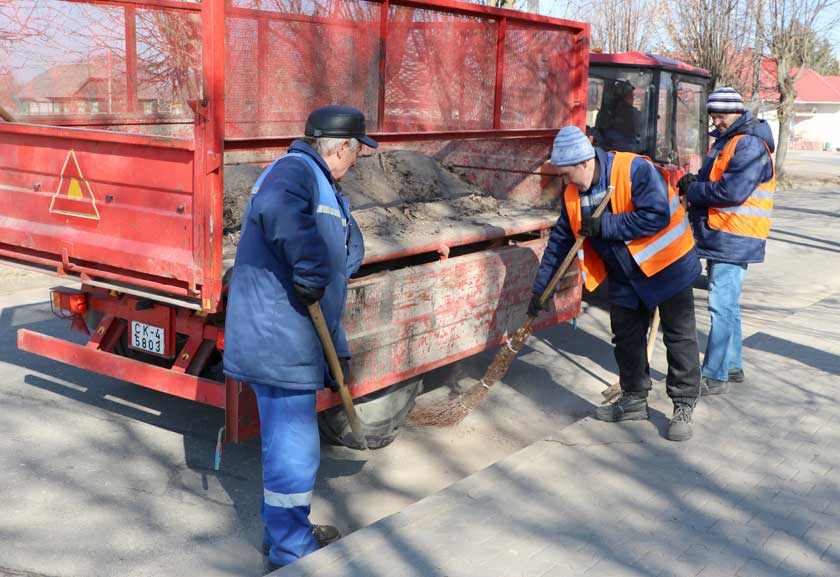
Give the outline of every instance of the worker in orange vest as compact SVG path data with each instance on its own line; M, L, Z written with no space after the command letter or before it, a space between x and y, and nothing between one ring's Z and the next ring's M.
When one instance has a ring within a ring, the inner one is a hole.
M609 279L610 316L615 356L619 370L622 395L615 403L597 408L595 417L600 420L611 422L648 419L647 395L652 386L646 351L647 337L653 309L659 307L668 361L667 391L675 406L667 435L670 440L683 441L691 438L693 410L699 396L700 369L692 286L701 269L685 211L675 190L668 185L667 174L645 157L627 152L609 152L594 147L576 125L560 129L554 141L550 160L566 184L564 202L541 261L528 313L536 317L543 306L539 298L578 236L585 236L580 264L586 288L592 292L605 278ZM593 218L593 213L609 189L613 190L610 204L601 216Z
M689 216L697 243L699 255L709 260L709 289L708 300L711 323L702 369L701 394L722 394L728 391L731 382L743 382L742 333L739 301L748 264L764 262L766 238L769 234L775 186L775 172L773 159L774 143L772 133L766 121L753 118L750 112L745 110L742 97L732 88L722 86L708 96L707 109L715 128L710 134L715 140L698 175L685 175L678 184L681 195L685 195L689 204Z

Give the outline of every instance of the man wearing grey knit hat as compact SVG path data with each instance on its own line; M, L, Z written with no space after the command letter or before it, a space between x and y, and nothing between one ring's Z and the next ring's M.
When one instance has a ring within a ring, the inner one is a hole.
M711 323L702 369L701 394L724 394L730 389L730 383L744 382L740 310L739 302L747 265L764 261L766 239L769 234L775 184L775 173L773 161L774 142L771 130L764 120L755 119L750 112L745 110L741 95L733 88L721 87L709 94L707 109L715 129L709 134L716 140L697 175L687 175L679 181L680 194L685 196L689 204L689 216L697 243L698 254L708 259L709 281L708 301Z
M609 278L610 317L615 356L619 369L622 395L615 403L597 408L596 419L612 422L648 419L647 395L652 386L647 355L647 335L653 310L659 307L668 359L667 391L674 404L674 412L667 435L670 440L683 441L691 438L693 410L699 396L700 372L692 286L701 269L685 212L674 189L668 185L665 173L644 157L628 152L607 152L593 146L577 126L567 126L559 131L553 143L551 162L566 184L561 212L543 255L533 289L529 315L538 316L543 307L540 297L578 237L585 236L580 263L586 289L593 291L603 279ZM596 208L611 191L611 201L599 217L592 216Z

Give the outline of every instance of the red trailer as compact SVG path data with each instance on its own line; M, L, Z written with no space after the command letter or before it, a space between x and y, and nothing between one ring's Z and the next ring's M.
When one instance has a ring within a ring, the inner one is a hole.
M9 0L0 8L0 30L14 31L12 42L0 45L14 89L0 100L16 122L0 123L0 259L81 282L82 290L56 289L50 294L55 311L90 336L85 345L23 329L18 332L19 349L225 410L224 439L236 442L256 434L258 425L249 387L220 377L220 352L224 346L224 277L233 260L223 239L225 165L268 162L284 152L312 108L337 102L363 109L382 150L407 149L422 152L453 168L494 197L528 202L559 197L561 185L545 165L558 126L585 121L589 28L584 24L445 0L328 0L310 3L265 0ZM427 371L502 343L523 320L536 267L554 219L550 210L533 210L521 216L471 221L410 244L369 250L363 268L351 282L344 322L355 360L351 389L365 421L365 400L380 407L368 413L375 445L389 442L416 395L415 379ZM579 312L580 286L577 269L565 279L551 309L537 323L542 327L569 319ZM325 426L337 440L351 442L341 425L337 396L327 391L318 396Z

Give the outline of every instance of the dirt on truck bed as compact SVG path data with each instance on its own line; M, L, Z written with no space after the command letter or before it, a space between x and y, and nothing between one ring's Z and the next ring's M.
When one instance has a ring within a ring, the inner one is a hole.
M507 229L513 222L534 221L537 229L539 221L556 219L556 211L549 206L538 207L520 202L498 198L470 183L455 172L431 157L409 150L392 150L360 158L340 183L364 237L367 257L382 256L436 243L446 243L469 237L479 237L491 230ZM224 222L226 263L235 251L243 214L251 188L263 169L254 165L236 165L225 168Z

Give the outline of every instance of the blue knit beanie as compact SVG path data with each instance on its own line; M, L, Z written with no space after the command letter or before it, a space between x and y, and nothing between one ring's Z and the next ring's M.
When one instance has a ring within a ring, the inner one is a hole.
M709 94L706 107L708 114L717 113L722 114L739 113L743 113L745 110L742 96L734 89L730 87L720 87Z
M566 126L559 131L554 140L551 157L551 164L557 166L570 166L579 164L595 157L595 151L589 140L577 126Z

